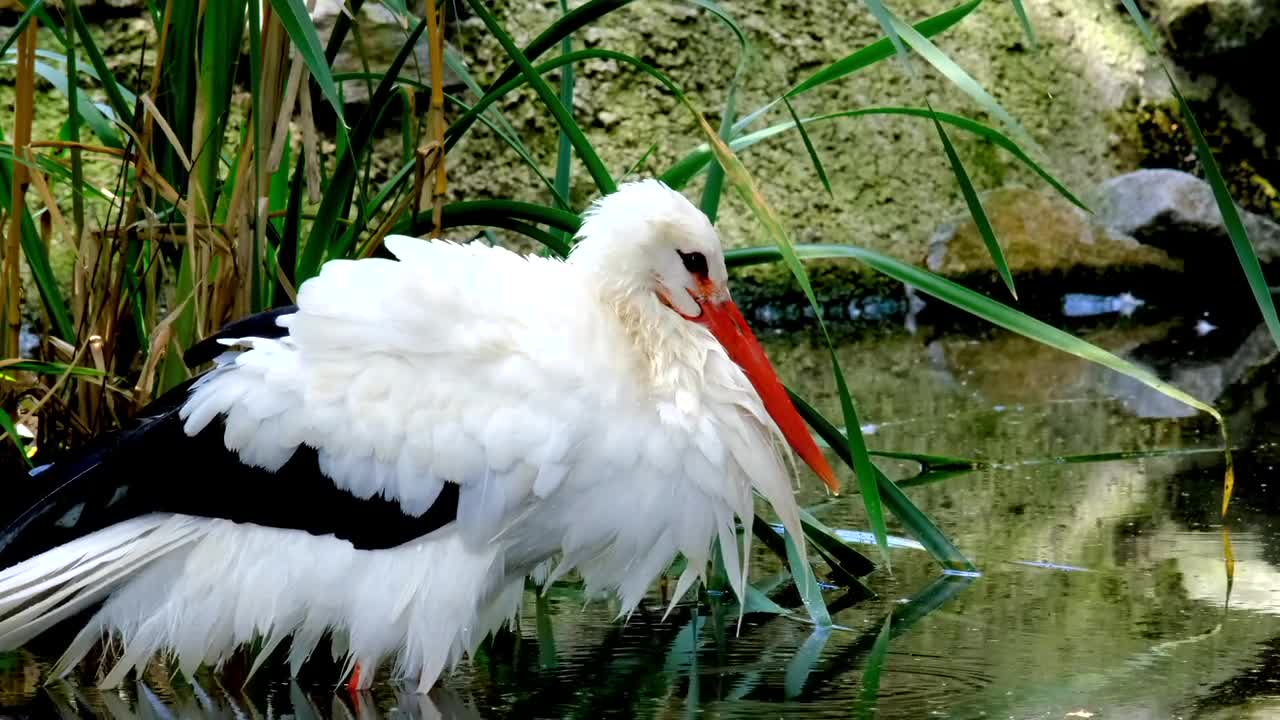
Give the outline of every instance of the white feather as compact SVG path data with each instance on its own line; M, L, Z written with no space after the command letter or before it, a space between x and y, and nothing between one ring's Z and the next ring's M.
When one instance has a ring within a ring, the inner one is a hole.
M221 419L226 445L246 463L276 470L303 444L317 450L321 473L359 498L386 496L412 516L426 512L448 481L460 486L456 523L398 548L362 552L333 537L179 516L124 522L0 573L0 650L95 599L107 601L58 665L63 670L84 656L98 636L119 635L126 652L105 681L112 684L162 650L175 651L182 671L221 661L238 645L260 640L267 648L292 634L291 665L295 671L327 631L346 659L371 671L382 657L395 657L396 672L426 687L519 608L523 578L536 571L546 584L575 569L591 592L616 592L626 615L677 554L689 561L675 588L681 597L704 572L712 539L720 538L735 592L742 595L750 533L739 552L733 537L735 515L750 525L752 487L773 503L788 530L802 542L790 478L774 444L776 430L746 378L706 329L670 311L653 291L654 276L685 272L674 250L697 249L711 260L714 279L726 280L719 242L706 218L677 194L651 182L634 184L610 196L587 217L583 239L568 262L522 256L483 245L389 237L385 244L398 260L333 261L299 288L297 312L277 320L290 333L281 339L235 338L212 372L195 384L180 414L190 435Z

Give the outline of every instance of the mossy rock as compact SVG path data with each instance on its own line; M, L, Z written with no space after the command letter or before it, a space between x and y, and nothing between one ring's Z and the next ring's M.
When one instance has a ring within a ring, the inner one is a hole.
M1093 269L1155 268L1173 271L1182 271L1182 263L1161 250L1141 243L1097 223L1083 210L1060 197L1046 192L1021 188L1005 188L988 193L983 200L987 215L1002 246L1008 267L1014 276L1059 271L1072 268ZM930 240L927 264L931 270L952 277L995 272L995 265L974 220L968 216L946 226Z

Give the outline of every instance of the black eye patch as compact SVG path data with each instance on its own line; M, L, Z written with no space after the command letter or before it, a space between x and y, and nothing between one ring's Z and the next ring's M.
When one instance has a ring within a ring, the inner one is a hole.
M708 275L708 267L706 258L704 254L700 252L684 252L676 250L680 257L686 270L695 275Z

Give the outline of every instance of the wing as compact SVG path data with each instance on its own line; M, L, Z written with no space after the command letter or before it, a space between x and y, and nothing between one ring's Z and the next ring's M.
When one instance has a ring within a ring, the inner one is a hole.
M0 567L7 567L49 549L130 518L157 512L170 512L295 529L318 535L335 535L364 550L394 547L429 533L453 521L457 504L457 487L446 488L428 512L415 517L404 514L398 504L382 499L361 500L338 488L320 473L316 451L303 447L275 471L246 467L222 443L222 422L213 423L192 437L184 433L177 409L187 398L187 385L175 389L142 412L123 430L101 436L71 455L35 469L29 477L12 482L0 521Z
M339 535L364 548L392 547L450 524L471 541L483 543L504 535L508 566L529 568L558 553L562 570L578 566L591 589L616 588L632 608L651 580L680 551L690 562L676 594L680 596L705 565L712 536L731 549L735 515L750 523L753 484L775 505L789 530L799 532L788 476L773 448L773 428L745 377L716 344L670 349L713 390L703 398L687 390L656 396L654 374L615 309L604 304L574 266L486 247L392 237L386 243L399 260L332 261L301 287L296 310L244 322L252 337L222 331L214 341L226 347L213 370L174 394L123 452L113 447L90 474L75 463L62 463L57 488L23 515L45 528L70 524L78 535L135 513L163 510ZM57 532L31 535L21 518L8 524L10 537L55 537ZM212 344L191 354L196 361L214 356ZM736 554L726 549L726 560L736 567Z
M214 360L227 350L224 340L248 337L277 338L287 335L288 331L285 327L279 324L279 318L296 313L298 309L296 305L288 305L254 314L227 324L216 333L195 344L184 353L183 358L185 364L192 369Z
M565 263L523 256L485 246L389 237L387 245L400 260L333 261L300 289L297 312L274 319L288 335L221 340L241 348L198 382L180 411L187 434L199 436L220 420L222 442L246 464L276 473L301 452L314 452L317 470L337 488L359 498L394 502L410 519L431 513L447 487L457 488L456 524L473 539L486 542L537 499L553 494L573 468L602 455L592 466L602 471L636 464L638 430L625 413L609 413L610 423L601 425L602 410L640 405L638 391L624 380L635 376L630 355L617 350L627 340Z

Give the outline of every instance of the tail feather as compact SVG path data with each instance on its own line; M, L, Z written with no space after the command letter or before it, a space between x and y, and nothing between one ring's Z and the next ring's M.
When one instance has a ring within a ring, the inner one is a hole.
M104 635L102 628L96 623L90 623L82 627L75 637L52 667L49 674L49 678L61 678L67 674L86 656L98 641L102 639Z
M191 451L190 443L183 443L178 409L191 383L178 387L151 405L120 431L104 434L71 453L33 471L30 476L14 483L16 495L0 509L0 568L12 566L0 572L0 586L7 587L13 572L45 566L49 557L34 566L24 561L52 552L61 557L85 547L74 542L100 530L156 511L171 510L152 497L157 486L163 489L170 460ZM95 544L92 551L99 553L103 549Z
M68 545L35 557L8 570L0 578L0 593L4 606L0 611L0 651L16 648L61 621L94 605L140 568L200 537L205 523L195 518L157 514L141 517L106 529L77 540Z
M264 663L287 636L287 634L279 631L273 631L264 641L261 647L258 651L244 681L247 684L261 668Z
M45 592L65 584L68 573L73 572L83 576L104 564L114 562L127 553L134 542L154 527L157 521L153 516L127 521L98 532L90 541L86 538L55 548L0 572L0 619Z

